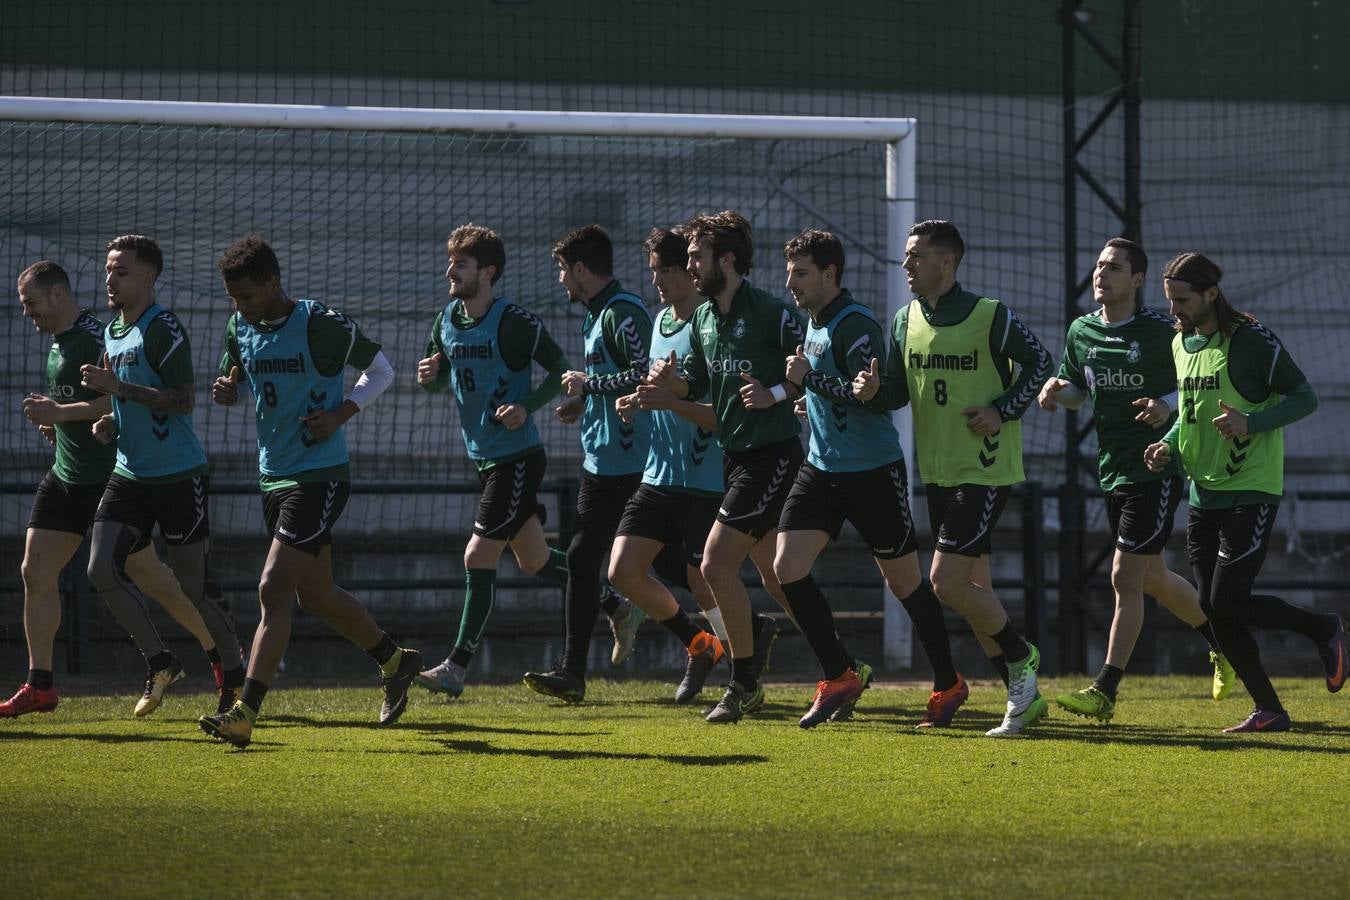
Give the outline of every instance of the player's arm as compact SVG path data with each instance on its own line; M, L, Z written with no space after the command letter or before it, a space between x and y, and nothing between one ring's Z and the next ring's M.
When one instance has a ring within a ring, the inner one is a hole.
M616 361L622 371L609 375L584 376L580 383L582 395L598 394L611 396L631 393L647 376L651 365L649 357L650 322L644 312L631 303L617 302L603 310L601 320L602 336L610 357Z
M394 369L382 352L381 344L367 337L353 319L334 309L327 309L320 313L317 309L310 315L308 335L311 354L318 372L330 378L349 366L361 372L350 393L336 408L315 410L302 417L306 429L319 440L326 440L364 409L369 407L394 381Z
M673 350L668 358L660 358L652 361L652 366L645 383L669 390L677 399L698 400L710 390L711 381L702 345L696 332L691 339L691 351L682 359L676 359ZM691 329L696 327L696 321L689 324Z
M866 408L879 412L890 411L901 408L909 402L908 384L904 368L905 338L907 331L908 306L899 311L894 319L884 359L876 361L874 375L866 369L858 369L851 388L855 397L863 401Z
M112 369L88 364L81 368L82 380L86 387L116 397L125 402L135 402L159 413L190 414L194 405L193 374L189 340L185 332L172 314L166 313L154 318L146 329L144 344L146 359L167 385L162 389L120 381Z
M441 329L445 311L438 312L433 322L429 339L426 346L424 358L419 361L417 372L417 380L420 387L429 393L443 393L449 385L451 367L448 363L441 337Z
M1056 411L1060 405L1071 410L1078 410L1088 399L1086 379L1077 357L1075 339L1076 321L1069 329L1059 369L1055 375L1046 380L1041 388L1037 399L1040 407L1048 411Z
M249 391L248 381L243 378L243 365L237 341L237 312L227 322L224 347L216 378L212 385L212 400L219 405L232 406L238 402L241 386L244 391Z
M1052 357L1035 336L1008 307L1000 304L993 321L992 334L1001 336L999 350L1003 356L1019 366L1019 371L1011 386L991 404L1002 421L1011 421L1021 418L1036 398L1050 371Z
M511 305L503 316L499 330L499 344L502 361L511 369L517 371L535 364L546 370L544 376L519 403L507 406L520 406L520 422L527 415L536 412L558 396L562 388L562 376L570 367L566 355L548 331L540 319L522 307Z
M835 329L831 350L835 357L835 363L841 371L854 373L870 369L876 360L879 364L884 361L884 337L879 323L867 315L855 314L846 317ZM869 406L853 396L852 381L811 370L801 382L804 388L827 399L832 403L851 408L872 411Z
M1233 336L1234 344L1229 354L1230 364L1229 368L1234 388L1246 398L1258 402L1274 392L1281 398L1268 408L1245 414L1230 410L1215 420L1216 427L1220 418L1242 419L1231 424L1236 435L1262 433L1282 428L1313 413L1318 405L1317 395L1301 370L1273 333L1262 326L1258 328L1240 328Z
M31 423L41 428L63 422L95 420L112 411L111 396L102 396L92 400L61 404L44 395L34 393L27 396L22 402L22 408L25 415Z
M631 406L644 411L667 410L696 425L710 431L716 430L718 424L712 405L678 398L666 388L644 383L639 385L631 397Z

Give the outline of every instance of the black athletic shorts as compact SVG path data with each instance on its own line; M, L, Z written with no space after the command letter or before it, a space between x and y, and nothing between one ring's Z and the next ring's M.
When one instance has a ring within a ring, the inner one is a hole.
M547 467L546 453L541 446L537 451L511 461L498 464L487 470L479 472L481 491L473 529L476 535L493 540L510 541L532 516L537 516L542 524L545 520L545 508L538 502L537 495Z
M609 536L607 542L611 544L617 532L627 504L641 484L642 473L632 473L621 475L598 475L582 469L578 490L576 512L576 531Z
M852 522L876 559L895 559L917 550L917 541L907 496L907 475L903 460L871 470L851 472L830 472L816 468L808 462L801 465L781 514L780 527L782 531L824 531L833 540L837 539L844 521Z
M929 523L935 540L935 549L948 554L977 557L991 553L991 535L1010 494L1010 487L963 484L954 487L926 486Z
M1249 595L1266 557L1273 535L1278 508L1277 504L1254 504L1220 509L1190 508L1187 532L1187 554L1200 582L1202 590L1202 607L1209 611L1208 598L1203 595L1204 588L1214 583L1217 570L1224 569L1224 582Z
M49 470L38 487L27 528L85 535L92 523L105 489L105 484L71 484L60 479Z
M332 529L344 509L350 495L350 481L328 481L301 483L293 487L275 489L263 493L263 511L267 529L274 540L315 556L332 541Z
M192 544L209 538L208 476L202 475L167 483L149 483L137 481L115 474L109 479L93 521L112 521L138 529L147 538L157 523L166 544L173 546Z
M1181 501L1184 490L1184 481L1179 475L1137 484L1127 484L1116 487L1106 497L1109 526L1117 547L1123 552L1141 555L1155 555L1161 553L1172 533L1175 513Z
M701 564L705 544L713 523L716 519L721 497L717 495L684 491L668 487L655 486L643 483L639 485L625 507L617 532L618 536L633 536L657 541L667 546L681 546L685 563L696 567Z
M757 539L778 528L782 510L804 456L800 441L796 437L785 441L752 450L724 453L724 476L727 489L717 514L717 520L727 526Z

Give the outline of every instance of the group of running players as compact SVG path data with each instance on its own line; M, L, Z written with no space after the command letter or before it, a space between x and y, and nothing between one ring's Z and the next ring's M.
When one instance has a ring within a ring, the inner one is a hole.
M1099 308L1072 323L1057 375L1042 344L1006 304L964 289L956 278L966 246L952 223L929 219L910 228L903 264L914 297L886 327L844 287L845 251L835 234L808 228L783 247L790 304L751 284L752 228L730 210L652 231L642 247L662 307L655 319L614 277L613 244L598 224L572 229L551 247L563 290L583 311L584 366L574 369L539 317L494 292L507 267L503 240L489 227L461 225L446 240L450 301L436 317L415 377L424 390L453 394L465 446L483 486L465 556L465 593L459 631L448 657L426 670L418 651L397 646L356 598L333 582L330 535L351 488L343 425L377 398L395 378L381 347L340 311L286 293L274 251L257 235L232 243L217 264L232 305L212 401L231 407L245 390L254 400L264 516L272 540L259 582L260 621L245 665L233 620L208 577L208 465L192 426L193 370L186 331L153 296L163 254L150 238L126 234L107 243L106 286L114 319L106 328L75 302L67 273L49 260L28 267L17 282L24 314L52 337L46 392L24 400L25 415L56 447L56 462L39 487L27 533L23 569L30 677L0 709L0 718L56 708L51 649L59 623L58 576L92 525L89 578L147 659L147 681L135 715L149 715L184 671L147 618L147 596L159 601L202 642L217 678L218 709L199 720L206 734L243 748L290 638L293 599L371 655L383 676L382 726L400 718L412 683L458 697L494 606L497 563L508 545L522 570L565 589L566 645L558 666L524 675L529 688L572 704L584 700L591 639L602 609L615 636L611 661L621 663L648 617L677 637L689 654L675 702L691 703L723 659L731 677L707 722L735 722L764 704L761 675L778 630L774 617L753 613L740 568L749 556L764 587L807 641L824 673L801 727L849 718L874 673L839 640L830 604L811 574L815 560L848 520L868 546L886 583L907 611L934 672L932 692L917 728L947 727L970 692L953 663L942 605L963 616L1007 687L1006 715L989 736L1016 736L1047 713L1037 682L1040 652L1016 631L991 584L991 537L1012 486L1024 480L1020 419L1035 401L1045 410L1091 402L1099 446L1099 473L1115 547L1111 580L1117 603L1104 667L1089 688L1054 698L1068 712L1105 722L1113 717L1119 684L1141 627L1148 592L1207 641L1218 700L1241 678L1256 707L1232 732L1288 730L1290 721L1262 666L1250 626L1298 631L1316 645L1331 692L1341 689L1348 664L1344 622L1253 591L1282 494L1282 428L1314 410L1317 396L1273 332L1224 298L1219 267L1197 252L1178 255L1163 271L1171 318L1137 304L1148 261L1140 245L1117 237L1102 248L1092 282ZM548 546L538 494L548 461L532 415L546 408L563 423L579 423L582 459L574 532L566 551ZM901 443L890 412L909 404L934 546L928 580L921 571ZM1199 589L1167 568L1162 558L1186 475L1191 479L1187 550ZM687 589L702 615L682 610L668 586ZM149 542L156 523L166 546L167 570ZM350 365L362 373L345 397L343 371Z

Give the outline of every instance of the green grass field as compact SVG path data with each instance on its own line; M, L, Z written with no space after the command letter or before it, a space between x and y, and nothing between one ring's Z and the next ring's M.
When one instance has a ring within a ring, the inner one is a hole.
M68 684L58 712L0 721L6 897L223 896L895 896L1345 896L1350 887L1350 847L1345 828L1350 789L1350 695L1331 696L1313 679L1279 681L1296 731L1267 737L1220 735L1250 708L1245 694L1211 702L1206 679L1127 678L1114 724L1096 727L1057 711L1029 737L1001 742L982 736L1001 715L1001 686L979 683L951 729L936 734L913 731L927 693L923 685L879 686L865 696L854 722L803 732L795 722L810 700L811 685L771 688L764 713L733 726L706 726L695 708L673 706L668 683L596 681L585 706L565 708L518 687L472 687L461 701L446 702L416 688L407 715L391 730L371 727L380 700L377 688L305 688L282 681L269 697L252 747L238 752L204 739L194 722L214 698L177 693L147 722L130 719L132 696L96 696L89 685ZM1083 685L1076 679L1044 682L1046 694Z

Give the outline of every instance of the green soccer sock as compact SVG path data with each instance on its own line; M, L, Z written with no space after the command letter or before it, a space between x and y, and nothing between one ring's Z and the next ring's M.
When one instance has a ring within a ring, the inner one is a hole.
M495 569L472 569L466 569L465 576L466 583L465 598L460 628L453 652L461 659L470 658L478 649L495 601Z
M545 564L535 575L540 578L555 586L565 590L568 582L568 576L567 557L565 552L552 547L549 552L548 560Z

